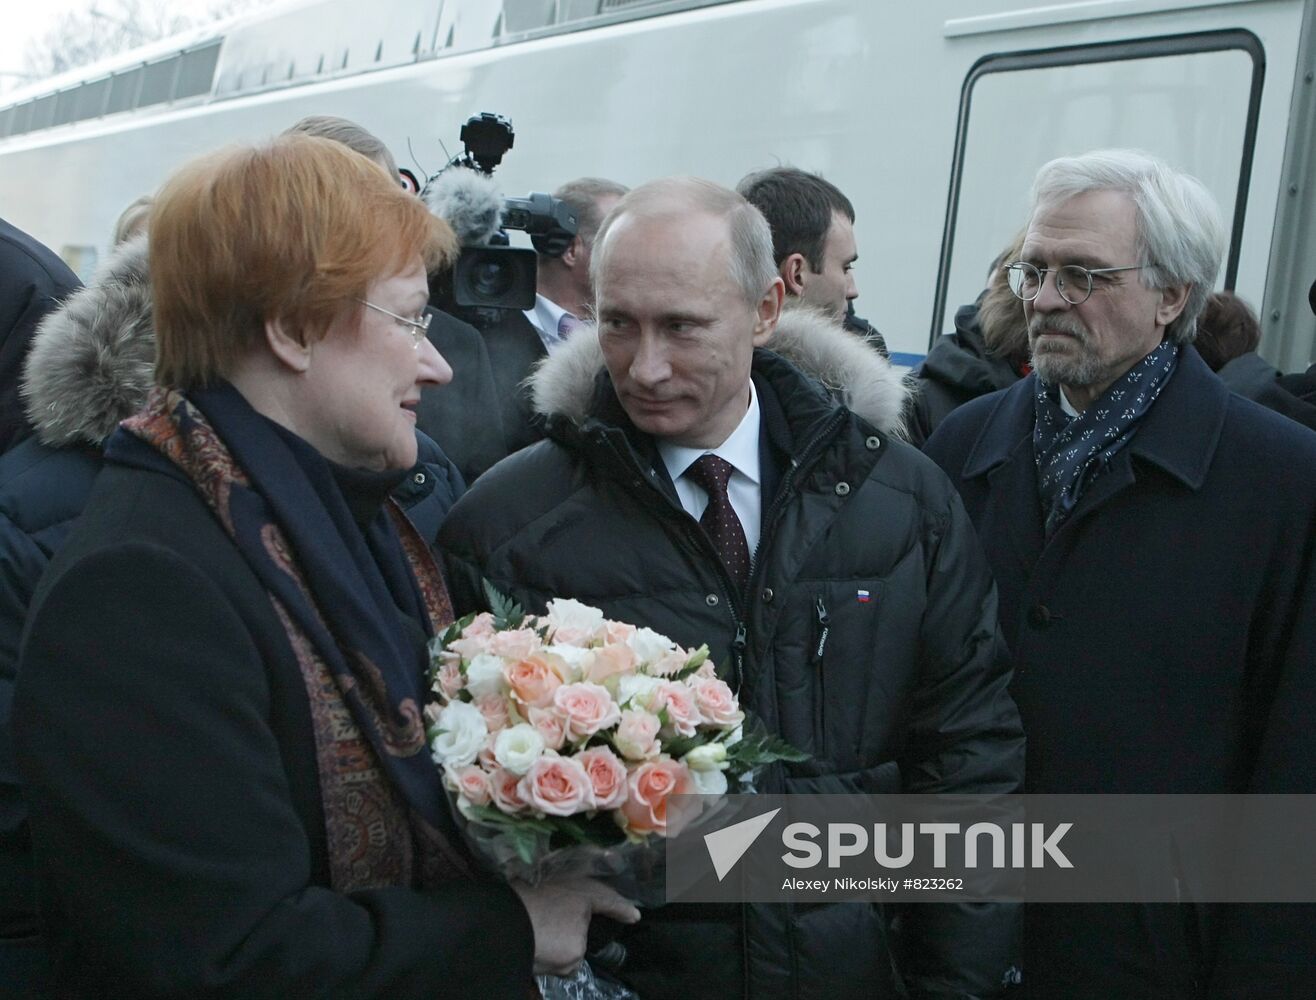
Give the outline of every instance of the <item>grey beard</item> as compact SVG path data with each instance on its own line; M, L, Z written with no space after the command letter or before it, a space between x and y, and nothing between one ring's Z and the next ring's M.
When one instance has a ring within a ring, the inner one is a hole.
M1032 366L1042 380L1053 385L1058 384L1076 387L1085 387L1098 383L1104 375L1103 367L1095 357L1085 354L1076 358L1055 353L1047 352L1038 353L1034 352L1032 356Z

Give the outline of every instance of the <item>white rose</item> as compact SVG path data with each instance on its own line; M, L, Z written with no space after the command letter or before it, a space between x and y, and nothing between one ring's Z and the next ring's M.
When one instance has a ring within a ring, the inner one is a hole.
M661 659L664 654L676 648L676 644L670 639L648 628L638 628L635 633L626 640L628 645L635 654L639 662L646 664L652 664Z
M689 769L693 772L705 772L725 770L728 766L726 748L723 744L714 742L701 745L690 750L682 759Z
M495 738L494 749L494 757L499 765L513 774L524 775L536 759L541 756L545 748L545 739L533 725L522 723L499 732Z
M586 669L594 657L593 651L584 647L562 644L556 644L546 647L546 652L560 657L569 667L571 676L564 679L569 683L579 681L583 676Z
M572 599L554 599L547 603L547 619L554 631L558 629L565 629L587 633L593 633L602 627L605 619L602 611Z
M618 677L618 686L616 699L618 706L624 706L633 700L638 704L647 708L648 697L663 680L641 674L631 674Z
M724 795L728 789L728 782L725 774L722 770L700 771L691 770L690 774L697 793L704 795Z
M453 701L444 708L438 717L437 728L442 731L432 740L431 749L434 760L445 767L450 768L469 765L474 762L488 735L488 729L484 716L474 705L461 701Z
M478 654L470 662L466 671L466 688L475 699L488 695L497 695L506 692L506 683L504 673L504 662L501 657L490 654Z

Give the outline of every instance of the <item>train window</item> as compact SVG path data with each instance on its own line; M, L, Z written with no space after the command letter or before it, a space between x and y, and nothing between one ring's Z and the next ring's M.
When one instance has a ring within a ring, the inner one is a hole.
M14 108L14 116L10 132L11 136L23 134L30 130L30 126L32 107L34 102L28 101Z
M106 114L129 110L136 106L138 89L141 83L142 69L138 67L129 71L114 74L111 79L110 93L106 108Z
M952 329L956 307L974 300L984 286L987 268L1026 221L1029 187L1038 167L1050 159L1095 148L1142 148L1197 176L1215 196L1233 230L1223 285L1232 289L1236 270L1265 61L1258 38L1246 31L1225 31L985 57L972 68L963 87L952 181L930 340Z
M111 78L105 77L100 79L83 84L77 91L77 101L75 115L75 120L84 120L100 116L104 111L110 88Z
M53 123L57 95L52 94L38 99L33 102L31 118L29 125L29 131L34 131L50 127Z
M75 87L59 92L56 96L55 109L52 124L57 125L67 124L75 120L76 95L79 88Z
M501 33L506 34L523 32L543 28L553 24L556 12L556 4L550 0L504 0Z
M222 43L218 41L204 47L183 53L180 58L173 96L175 100L209 93L212 89L214 75Z
M173 94L175 77L181 60L177 55L170 58L149 64L144 68L141 86L136 106L143 107L170 100Z

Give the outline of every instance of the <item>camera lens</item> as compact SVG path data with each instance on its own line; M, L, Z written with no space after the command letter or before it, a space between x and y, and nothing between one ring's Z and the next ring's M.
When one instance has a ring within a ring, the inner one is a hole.
M485 258L473 268L471 275L471 288L479 295L490 300L498 300L508 292L514 280L513 272L501 260Z

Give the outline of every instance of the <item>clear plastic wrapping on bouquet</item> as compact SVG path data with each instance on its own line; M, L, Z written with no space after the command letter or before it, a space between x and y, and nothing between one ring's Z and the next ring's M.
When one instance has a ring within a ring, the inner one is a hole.
M665 876L664 841L660 838L638 841L625 840L613 845L586 843L552 848L548 832L519 832L514 835L505 830L475 822L464 823L465 837L474 854L486 865L505 879L537 885L550 880L587 877L602 881L638 907L654 907L664 904Z

